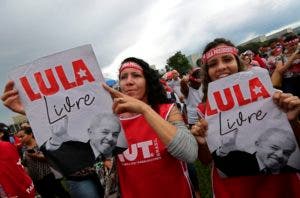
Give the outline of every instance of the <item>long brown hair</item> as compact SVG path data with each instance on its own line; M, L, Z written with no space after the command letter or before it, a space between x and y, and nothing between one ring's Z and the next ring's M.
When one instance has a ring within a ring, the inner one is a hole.
M229 40L227 40L223 38L217 38L212 41L213 42L208 43L204 49L202 56L207 52L213 48L214 48L221 44L226 44L224 45L235 47L235 45ZM202 102L206 102L207 99L208 83L212 81L209 76L208 73L208 67L206 63L202 65L203 69L204 76L203 81L203 91L204 95L202 101ZM241 60L240 59L237 55L234 55L237 62L238 67L238 71L244 71L245 69L244 65L243 65Z

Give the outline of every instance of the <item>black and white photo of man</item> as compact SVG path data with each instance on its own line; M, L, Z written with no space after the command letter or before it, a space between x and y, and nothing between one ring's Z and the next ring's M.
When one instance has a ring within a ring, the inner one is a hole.
M121 128L119 120L117 116L111 113L99 113L91 120L90 124L85 132L89 135L89 140L86 142L81 141L69 135L68 130L68 119L67 117L59 121L55 126L51 126L52 133L50 138L40 147L46 157L48 158L53 167L64 175L68 175L73 173L85 167L89 167L93 166L97 158L101 158L100 159L112 156L112 152L115 147Z
M51 134L51 136L47 142L46 140L45 146L47 150L55 150L59 148L64 142L71 141L78 141L78 140L70 136L67 131L68 125L68 117L66 116L60 121L55 124L50 126Z
M275 174L287 172L300 172L297 169L288 165L288 161L290 157L297 147L297 143L296 143L291 135L286 131L281 129L275 128L271 128L266 131L260 135L254 143L255 153L250 153L245 151L237 150L233 150L229 152L225 155L217 155L220 153L216 151L212 153L217 167L225 176L240 176L245 175L268 174Z
M290 156L296 149L296 143L292 137L288 135L285 131L280 130L278 129L272 128L267 131L259 136L259 137L255 143L256 147L256 157L261 171L263 172L267 171L273 173L278 173L284 171L289 172L289 170L293 170L293 168L287 165Z
M110 113L106 113L104 114L99 114L95 116L92 120L88 129L88 132L90 143L96 157L102 154L106 157L107 157L112 154L113 149L114 149L117 142L118 136L120 132L121 128L118 117L115 115Z

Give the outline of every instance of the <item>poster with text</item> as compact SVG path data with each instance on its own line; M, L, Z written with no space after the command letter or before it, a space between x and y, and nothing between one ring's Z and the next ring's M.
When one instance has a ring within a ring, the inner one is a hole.
M54 151L63 147L71 148L70 143L75 143L83 146L93 151L95 158L99 156L99 154L110 155L113 149L116 144L121 147L126 147L123 131L117 116L112 113L112 100L109 94L102 86L104 79L98 64L91 45L82 46L44 57L19 67L10 73L10 77L14 80L16 88L19 90L21 100L24 105L26 114L34 133L35 138L39 146L44 146L46 149ZM74 153L78 152L74 149Z
M299 172L300 168L300 158L299 147L296 141L295 136L284 112L281 111L273 101L272 97L275 91L273 87L267 70L254 66L252 70L237 73L210 83L208 89L208 98L206 105L205 118L209 123L207 142L217 168L222 177L264 174L276 174L286 172Z

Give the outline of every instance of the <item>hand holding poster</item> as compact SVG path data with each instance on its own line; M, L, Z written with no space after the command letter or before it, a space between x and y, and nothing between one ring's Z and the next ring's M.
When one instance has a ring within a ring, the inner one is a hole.
M272 97L275 91L272 86L269 75L266 70L256 67L251 70L237 73L210 83L208 89L208 99L206 105L206 109L205 118L209 125L207 141L216 165L222 176L234 176L264 174L275 174L283 172L291 172L300 170L300 155L298 146L293 132L288 121L285 113L280 110L273 102Z
M46 156L56 162L54 166L66 176L77 171L82 168L92 166L97 157L106 156L110 156L115 145L122 147L126 147L126 142L117 116L112 113L112 100L110 96L103 88L101 84L105 82L92 49L91 45L86 45L42 58L18 68L11 73L11 79L14 79L16 87L19 91L20 98L25 108L26 114L29 120L38 144L43 149Z

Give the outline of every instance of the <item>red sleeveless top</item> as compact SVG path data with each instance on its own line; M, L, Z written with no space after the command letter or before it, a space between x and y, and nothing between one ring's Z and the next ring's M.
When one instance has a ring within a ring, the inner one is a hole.
M248 176L225 178L220 178L220 177L215 167L213 167L212 176L213 191L216 198L241 198L239 197L248 198L282 198L286 197L291 198L295 198L300 197L300 173L283 173L276 175L268 175L264 176L260 175L254 176Z
M128 149L118 156L117 168L118 168L121 196L124 198L138 197L149 198L181 197L185 198L192 197L192 195L186 164L170 155L165 146L160 140L157 134L150 126L142 115L138 115L133 117L124 119L120 119L123 127L128 144ZM172 104L163 104L158 107L158 112L161 117L165 119L167 118L168 114L173 106Z

